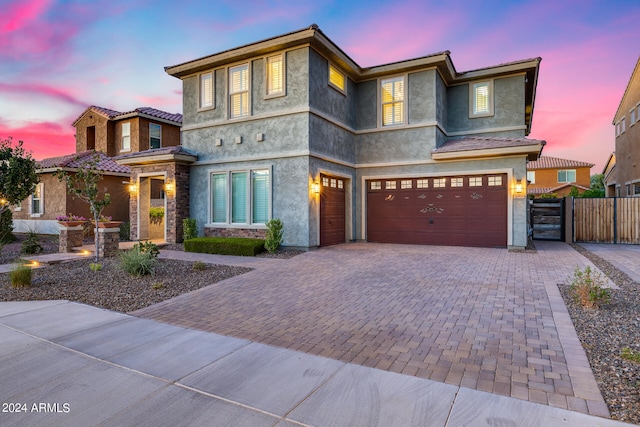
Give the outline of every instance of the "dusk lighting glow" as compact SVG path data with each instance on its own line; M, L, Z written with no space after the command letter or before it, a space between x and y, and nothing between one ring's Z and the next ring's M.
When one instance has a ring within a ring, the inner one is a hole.
M128 0L1 0L0 29L0 137L22 140L37 160L75 152L73 121L91 104L125 112L146 105L173 113L182 112L181 81L165 74L165 67L318 24L321 30L362 67L409 59L448 50L458 73L521 59L542 57L530 138L547 140L544 155L596 163L591 173L600 173L614 146L613 118L640 52L640 4L637 0L579 1L366 1L341 2L335 1L189 1L183 2Z

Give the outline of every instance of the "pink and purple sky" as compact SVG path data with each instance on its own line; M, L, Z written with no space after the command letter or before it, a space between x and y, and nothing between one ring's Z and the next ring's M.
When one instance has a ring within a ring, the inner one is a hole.
M124 112L146 105L174 113L182 111L181 81L165 74L164 67L310 26L314 23L361 66L377 65L449 50L456 69L461 72L526 58L542 57L531 137L548 141L542 154L594 163L591 174L600 173L614 147L613 117L640 53L640 2L634 0L443 1L439 0L298 1L140 0L0 0L0 138L21 139L37 159L71 153L75 150L73 121L91 104Z

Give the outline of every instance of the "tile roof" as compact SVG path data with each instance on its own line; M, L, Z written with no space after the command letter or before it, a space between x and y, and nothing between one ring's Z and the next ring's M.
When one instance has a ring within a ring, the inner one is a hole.
M170 113L150 107L139 107L132 111L119 114L123 116L128 115L134 113L139 113L165 120L172 121L177 123L182 124L182 114L176 113ZM114 118L117 119L118 115Z
M87 111L91 110L96 112L105 116L110 120L117 120L126 117L141 114L156 118L173 122L179 125L182 125L183 114L177 113L170 113L150 107L140 107L127 112L122 112L98 106L92 105L85 110L73 123L74 127L78 121Z
M495 149L537 145L545 145L547 141L524 138L490 137L482 137L475 136L471 137L463 137L461 138L448 140L439 147L433 150L432 153L441 153L478 150Z
M120 165L111 158L101 152L97 152L93 150L89 150L81 152L58 157L48 158L37 162L37 169L60 168L79 168L86 164L93 159L94 155L98 155L99 159L97 165L97 169L102 172L123 173L130 173L130 168L126 166Z
M540 194L553 193L563 188L568 187L576 187L584 191L589 190L589 188L575 183L566 183L556 187L527 187L527 194Z
M551 169L573 167L571 168L580 167L586 167L590 168L594 166L594 164L585 162L566 159L558 158L547 156L542 156L536 161L530 161L527 165L527 170L542 169Z
M115 160L130 159L139 157L143 157L159 155L186 155L193 156L197 158L197 154L194 153L178 145L179 146L172 146L146 150L138 152L134 152L121 155L114 157Z

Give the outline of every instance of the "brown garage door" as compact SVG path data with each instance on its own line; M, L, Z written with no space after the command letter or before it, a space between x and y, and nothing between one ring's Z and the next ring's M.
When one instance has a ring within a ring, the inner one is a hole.
M325 175L321 175L320 208L320 245L323 246L345 243L345 180L342 178L333 177Z
M505 247L507 243L507 174L466 176L456 177L384 179L367 181L367 240L372 242L493 247Z

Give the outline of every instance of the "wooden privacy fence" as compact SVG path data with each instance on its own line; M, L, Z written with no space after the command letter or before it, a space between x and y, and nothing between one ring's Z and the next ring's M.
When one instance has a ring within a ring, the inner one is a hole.
M573 198L573 215L574 241L581 242L620 243L635 244L640 244L640 198Z

